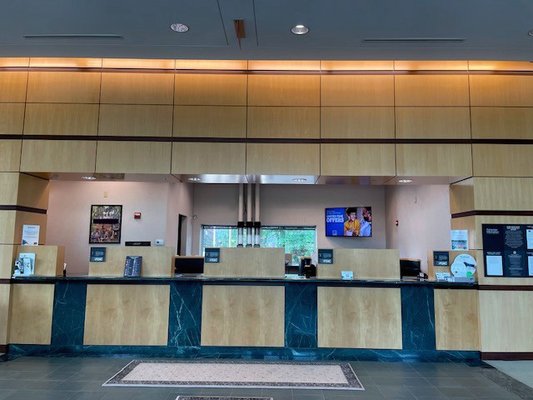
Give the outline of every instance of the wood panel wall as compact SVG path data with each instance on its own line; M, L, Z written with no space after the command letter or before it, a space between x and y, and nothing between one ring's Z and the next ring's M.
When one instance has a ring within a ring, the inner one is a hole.
M333 256L334 260L334 264L319 264L317 268L317 277L320 279L341 279L341 271L352 271L354 275L355 279L400 279L400 270L399 251L396 249L350 249L336 248Z
M127 256L143 256L142 265L141 276L146 277L169 277L174 275L172 263L173 251L171 247L154 246L156 247L121 247L108 247L106 251L106 258L104 262L89 262L89 276L102 276L119 277L124 276L124 272L125 260Z
M285 274L285 252L283 248L221 248L220 263L206 263L204 267L204 276L243 277L274 278L284 278Z
M46 234L46 211L48 204L48 181L39 177L13 172L0 172L0 279L7 279L11 277L15 258L19 251L28 250L23 246L19 246L22 236L22 224L37 224L41 226L39 242L43 245ZM0 284L0 346L10 343L39 344L50 344L51 319L54 285L20 285ZM60 264L62 268L62 249L45 246L41 246L30 249L37 254L37 266L36 275L56 275Z
M0 135L13 135L8 139L0 139L0 171L22 171L36 173L109 173L283 175L407 177L442 177L451 182L471 176L533 177L533 143L511 144L469 143L470 139L487 140L496 139L529 140L533 138L533 97L527 89L533 85L533 76L513 74L467 74L468 63L435 64L401 62L397 63L311 62L293 63L275 62L222 63L210 62L161 62L121 60L78 61L79 69L69 71L64 60L32 60L28 64L42 69L22 71L1 70L2 65L11 65L9 59L0 65ZM247 68L254 73L224 73L227 68ZM206 67L212 71L199 74L190 69ZM268 73L268 68L285 68L284 72ZM126 64L130 71L112 70ZM334 144L331 140L349 140L342 144ZM132 140L111 141L114 136ZM68 136L70 140L57 140L57 136ZM291 138L292 143L276 143ZM176 73L175 68L190 68ZM447 143L431 143L442 139ZM103 65L108 69L95 70ZM330 73L316 73L321 69Z
M531 327L533 324L533 314L531 310L533 306L533 291L492 291L488 290L479 292L480 308L481 348L482 352L533 352L533 335L531 335Z

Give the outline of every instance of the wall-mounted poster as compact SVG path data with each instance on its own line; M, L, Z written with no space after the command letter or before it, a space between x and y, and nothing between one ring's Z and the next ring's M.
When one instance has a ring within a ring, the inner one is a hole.
M485 275L497 277L533 277L533 225L513 224L482 224L483 244L483 249L485 261Z
M122 209L122 205L92 205L91 208L90 234L89 243L92 244L104 243L113 244L120 244L121 240L121 229Z

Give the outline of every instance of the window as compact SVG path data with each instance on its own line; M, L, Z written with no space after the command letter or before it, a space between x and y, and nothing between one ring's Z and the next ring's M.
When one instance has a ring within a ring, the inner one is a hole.
M237 247L238 239L238 231L236 226L224 226L202 225L201 238L201 254L204 254L205 247Z
M284 248L286 253L292 254L292 264L295 265L299 264L299 258L303 256L310 257L316 252L316 226L263 226L261 229L261 247L270 248ZM238 231L236 226L202 225L201 240L201 255L206 247L236 247L238 239ZM243 243L246 244L246 231L244 233Z

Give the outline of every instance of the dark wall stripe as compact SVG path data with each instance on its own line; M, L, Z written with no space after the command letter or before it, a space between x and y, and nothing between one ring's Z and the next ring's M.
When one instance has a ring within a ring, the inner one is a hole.
M0 284L10 284L11 282L11 280L9 279L0 279Z
M308 70L260 70L238 69L210 69L140 68L120 68L98 67L51 67L9 66L7 67L0 67L0 71L35 71L44 72L48 71L55 72L104 72L111 73L115 72L124 73L158 73L193 74L246 74L250 75L254 74L269 75L275 74L288 75L521 75L528 76L533 75L533 71L511 70L434 70L325 70L320 69Z
M481 352L481 360L533 360L533 352Z
M473 210L471 211L461 212L452 214L450 218L460 218L472 216L533 216L533 210L529 211L523 211L501 210Z
M47 214L47 210L46 209L42 209L30 207L15 205L0 205L0 211L17 211L33 213L42 214Z
M531 279L531 285L479 285L478 289L481 290L502 291L533 291L533 276Z
M157 136L113 136L105 135L101 136L95 135L50 135L22 134L7 134L0 137L1 140L43 140L66 141L110 141L173 142L198 142L221 143L272 143L321 144L471 144L494 144L517 145L533 145L533 139L388 139L372 138L334 139L330 138L310 139L284 138L245 138L223 137L179 137Z
M8 351L8 346L6 345L0 345L0 353L7 353Z

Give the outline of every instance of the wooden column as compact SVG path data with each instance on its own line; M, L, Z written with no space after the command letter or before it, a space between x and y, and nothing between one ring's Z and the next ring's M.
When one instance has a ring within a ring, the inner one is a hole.
M48 181L43 179L17 172L5 171L0 171L0 297L0 352L5 351L5 346L14 340L10 340L10 330L12 325L10 321L10 305L13 301L13 295L12 288L9 282L12 272L13 261L17 254L17 245L21 245L22 228L23 224L35 224L40 225L40 244L44 243L46 232L46 211L48 204ZM27 325L28 330L32 331L30 318ZM27 309L29 313L37 314L39 310L35 311ZM52 297L48 300L53 300L53 285L51 286ZM25 302L22 304L30 304Z

